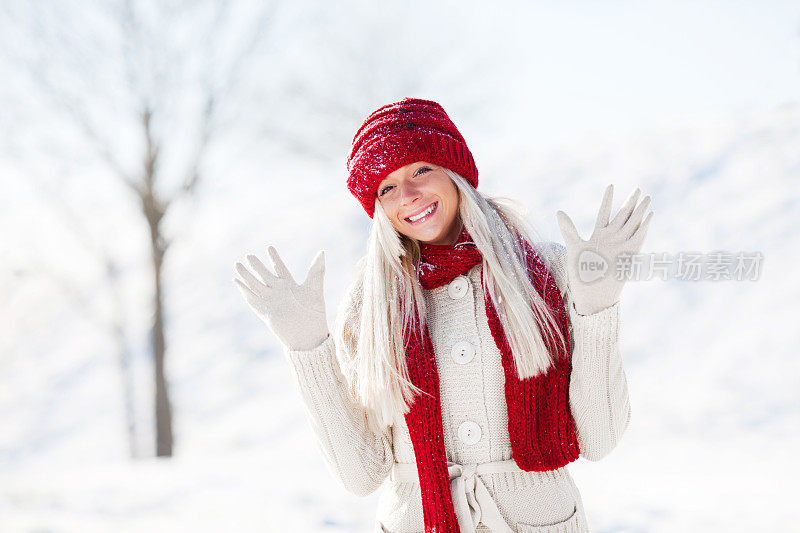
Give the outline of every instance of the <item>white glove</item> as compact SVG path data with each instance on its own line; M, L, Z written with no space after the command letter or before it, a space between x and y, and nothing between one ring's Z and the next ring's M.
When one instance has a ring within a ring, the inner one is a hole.
M570 218L562 211L557 211L557 219L567 250L568 275L574 304L578 313L584 315L593 314L618 303L625 280L615 272L617 254L637 254L641 248L654 212L650 212L644 220L641 220L650 203L650 196L646 196L640 204L634 209L640 193L638 187L609 224L609 218L612 206L613 183L606 188L594 230L588 241L584 241L580 236ZM601 269L605 260L605 270Z
M271 329L284 345L291 350L310 350L320 345L329 335L324 297L323 284L325 267L324 250L319 251L314 259L304 282L298 285L274 248L269 245L268 252L272 259L277 276L272 273L255 255L247 255L247 260L259 277L254 276L241 262L236 262L235 267L244 280L233 279L250 307Z

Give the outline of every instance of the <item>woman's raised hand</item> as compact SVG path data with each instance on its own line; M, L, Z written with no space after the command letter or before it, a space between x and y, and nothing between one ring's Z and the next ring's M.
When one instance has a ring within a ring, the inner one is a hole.
M273 274L255 255L246 255L254 274L240 262L236 262L235 269L243 279L233 278L249 306L270 328L285 346L291 350L310 350L320 345L329 335L324 297L323 285L325 268L324 251L319 251L313 261L306 278L302 284L297 284L273 246L269 246L268 251L277 274Z
M609 220L612 206L613 184L606 188L593 233L586 242L581 238L570 218L562 211L557 211L557 219L567 250L568 275L574 304L577 312L584 315L596 313L615 304L619 299L625 279L616 272L616 261L619 254L637 254L641 249L653 212L648 213L647 217L643 218L650 203L650 196L647 196L636 206L641 191L637 188L610 223Z

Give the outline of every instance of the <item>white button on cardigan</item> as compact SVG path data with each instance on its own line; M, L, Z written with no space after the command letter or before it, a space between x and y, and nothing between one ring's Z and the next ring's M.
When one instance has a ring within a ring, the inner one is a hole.
M466 364L472 361L476 352L476 347L471 343L467 341L460 341L453 345L451 352L451 356L455 362L462 364Z
M470 284L468 278L462 275L459 275L450 282L448 286L448 295L453 299L460 299L466 295Z
M458 432L459 439L465 444L472 445L480 441L481 437L481 429L479 425L472 421L464 421L459 425Z

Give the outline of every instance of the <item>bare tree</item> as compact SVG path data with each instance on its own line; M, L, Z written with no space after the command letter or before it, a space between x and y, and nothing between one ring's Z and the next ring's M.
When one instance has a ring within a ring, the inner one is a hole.
M156 456L171 456L173 452L172 412L165 366L167 350L164 315L163 263L172 241L164 233L163 221L172 206L196 193L213 141L228 126L225 102L248 74L247 68L271 24L276 4L269 4L250 15L246 29L233 15L231 3L222 1L148 5L126 1L114 3L81 4L77 10L70 6L54 4L6 5L6 28L17 33L6 49L18 66L83 136L112 175L137 201L149 235L153 295L150 343L153 358ZM122 131L139 131L140 162L126 161L124 152L113 140L115 127ZM180 164L164 165L164 153L179 152L187 136L193 146ZM178 110L192 90L198 103L192 116L181 115ZM100 253L111 289L118 270L110 257ZM98 117L97 107L116 109L119 117ZM124 347L124 328L116 321L112 329ZM232 41L238 45L223 57L217 50L228 49ZM124 369L128 363L127 354L123 347L120 356ZM192 40L174 38L183 31L192 35ZM136 431L131 414L128 423L130 433ZM119 77L104 85L97 80L107 80L115 75ZM133 400L126 392L126 404Z

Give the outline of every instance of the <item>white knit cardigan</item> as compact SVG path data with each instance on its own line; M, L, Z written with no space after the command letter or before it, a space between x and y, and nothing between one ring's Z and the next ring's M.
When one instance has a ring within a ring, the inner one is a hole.
M285 348L310 421L330 469L347 490L357 495L368 495L385 485L379 499L374 532L421 533L424 529L420 488L418 482L396 480L390 474L394 463L415 463L415 454L404 419L377 435L368 431L363 408L349 393L339 364L346 359L331 334L315 349L298 351ZM512 459L501 356L489 328L481 288L481 262L465 274L469 290L462 296L447 285L424 291L428 312L427 319L440 379L440 398L447 460L464 465ZM566 249L558 243L545 243L553 253L553 273L568 309L573 345L569 398L581 456L593 462L602 459L616 446L631 420L627 381L618 347L619 303L591 315L581 315L574 309L567 290ZM581 496L566 466L551 471L478 474L505 521L513 530L522 533L549 533L588 532L588 527ZM353 289L344 297L339 314L356 304L360 295ZM459 343L462 348L468 342L467 358L452 347ZM476 531L490 531L480 523Z

